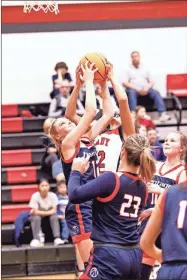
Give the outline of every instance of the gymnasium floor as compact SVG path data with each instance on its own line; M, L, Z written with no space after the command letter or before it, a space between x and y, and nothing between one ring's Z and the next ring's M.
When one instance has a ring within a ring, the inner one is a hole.
M52 275L46 276L48 275L40 276L35 276L27 277L11 278L2 278L2 280L20 280L29 279L27 280L32 279L59 279L70 280L74 279L73 280L77 279L76 275L74 274L62 274L60 275Z

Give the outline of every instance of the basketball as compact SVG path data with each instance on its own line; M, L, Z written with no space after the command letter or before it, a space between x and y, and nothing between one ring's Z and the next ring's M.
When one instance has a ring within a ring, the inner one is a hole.
M81 63L85 68L85 64L88 60L89 64L87 65L89 66L93 63L95 63L94 68L98 68L98 71L95 72L94 77L94 82L99 82L104 80L107 79L106 64L108 64L108 62L105 56L100 53L93 52L95 53L88 53L83 56L80 61L80 65Z

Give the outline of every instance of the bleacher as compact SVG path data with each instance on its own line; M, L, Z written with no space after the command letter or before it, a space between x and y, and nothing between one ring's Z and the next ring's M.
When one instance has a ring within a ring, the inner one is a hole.
M49 103L41 104L4 105L3 105L2 106L2 245L2 273L3 277L42 275L49 274L73 272L74 268L75 258L73 245L65 245L61 247L55 247L51 244L52 240L48 237L46 246L39 248L30 248L29 243L32 238L31 232L26 228L21 240L24 245L17 249L14 244L14 221L20 212L28 209L28 203L32 194L37 190L37 184L40 177L48 177L47 173L43 175L40 164L44 151L42 136L43 136L42 129L43 123L47 115ZM168 113L171 115L172 119L166 123L156 123L162 142L169 132L181 130L185 135L187 131L187 95L179 96L177 102L173 96L171 91L170 95L164 99ZM40 108L46 116L32 117L33 118L20 117L23 110L29 110L31 105ZM158 118L158 114L156 109L150 102L146 106L148 113L154 120ZM51 185L51 189L55 191L55 184L49 177ZM145 103L143 105L148 101L144 99ZM183 107L178 106L179 104Z
M23 276L59 274L75 272L75 256L73 244L54 247L51 231L45 236L46 240L45 246L40 248L31 248L29 244L32 238L32 232L30 226L26 226L19 241L23 244L22 247L16 248L14 238L14 221L21 211L28 210L28 203L32 194L37 191L39 178L46 177L50 180L52 192L56 190L56 184L48 175L42 172L40 164L45 149L42 144L42 136L43 138L42 128L45 117L24 118L20 117L21 111L29 108L29 105L2 105L2 194L2 277L19 277ZM46 117L49 104L42 104L46 109ZM41 106L41 104L36 104L36 106Z

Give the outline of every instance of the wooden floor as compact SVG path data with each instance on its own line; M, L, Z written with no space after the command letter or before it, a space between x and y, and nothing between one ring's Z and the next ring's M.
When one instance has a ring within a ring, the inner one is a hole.
M20 280L29 279L27 280L32 279L63 279L70 280L74 279L73 280L77 279L76 275L74 274L62 274L60 275L52 275L46 276L48 275L42 276L35 276L27 277L11 278L2 278L2 280Z

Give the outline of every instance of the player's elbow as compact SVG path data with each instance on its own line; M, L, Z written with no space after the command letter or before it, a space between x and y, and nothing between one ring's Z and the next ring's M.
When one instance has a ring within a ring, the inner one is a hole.
M75 190L71 190L73 191L69 191L68 194L69 198L69 202L74 204L79 203L78 194L77 196L77 191Z
M72 203L76 203L76 198L74 194L74 192L69 192L71 193L68 193L69 198L69 202Z

